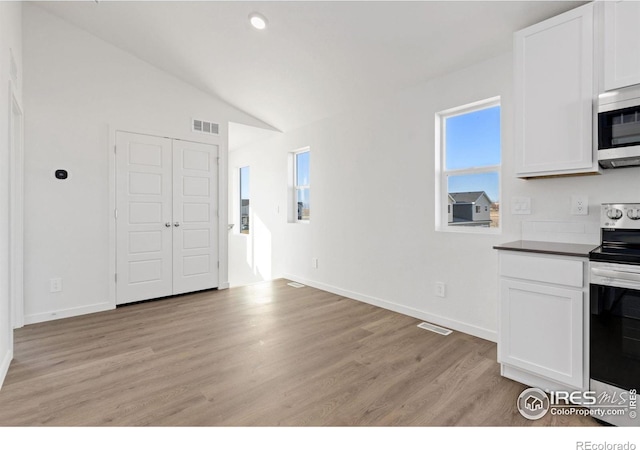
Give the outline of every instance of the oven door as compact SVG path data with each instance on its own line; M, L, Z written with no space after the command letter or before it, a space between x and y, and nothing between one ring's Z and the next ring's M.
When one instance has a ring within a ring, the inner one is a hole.
M590 304L590 378L625 390L640 389L640 267L615 264L604 264L591 262Z

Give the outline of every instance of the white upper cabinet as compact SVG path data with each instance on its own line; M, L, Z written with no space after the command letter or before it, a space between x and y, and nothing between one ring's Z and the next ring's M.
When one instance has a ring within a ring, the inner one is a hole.
M608 1L604 3L604 84L605 90L611 90L640 83L640 2L636 0L623 0L621 1Z
M595 96L594 73L594 4L587 4L515 33L514 37L515 59L515 146L518 178L526 178L599 172L596 155L592 144L593 100Z

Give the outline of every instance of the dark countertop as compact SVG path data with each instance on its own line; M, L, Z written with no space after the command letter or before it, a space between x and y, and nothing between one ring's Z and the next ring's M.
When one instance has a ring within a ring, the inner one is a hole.
M534 253L560 255L562 256L589 257L589 252L598 247L594 244L575 244L551 242L520 240L494 246L493 248L499 250L517 251Z

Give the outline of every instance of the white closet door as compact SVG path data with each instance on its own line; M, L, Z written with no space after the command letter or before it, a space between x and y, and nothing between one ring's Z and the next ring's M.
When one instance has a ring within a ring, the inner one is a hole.
M217 164L218 146L174 140L173 145L173 256L174 263L173 293L177 294L218 287L217 209Z
M172 278L173 272L172 245L172 155L171 139L121 132L116 133L116 203L118 216L116 220L117 248L117 303L121 304L135 301L172 295Z

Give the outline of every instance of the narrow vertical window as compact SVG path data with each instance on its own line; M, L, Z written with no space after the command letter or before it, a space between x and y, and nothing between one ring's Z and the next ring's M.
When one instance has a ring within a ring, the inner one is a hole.
M438 196L436 200L438 221L437 226L439 230L500 228L500 180L501 158L501 127L500 98L494 98L487 100L441 112L436 115L436 123L439 149L436 167Z
M249 234L250 230L250 167L243 167L239 169L240 189L239 188L240 195L240 233L245 234Z
M295 208L297 221L310 221L310 151L307 150L295 153L294 181L295 193Z

